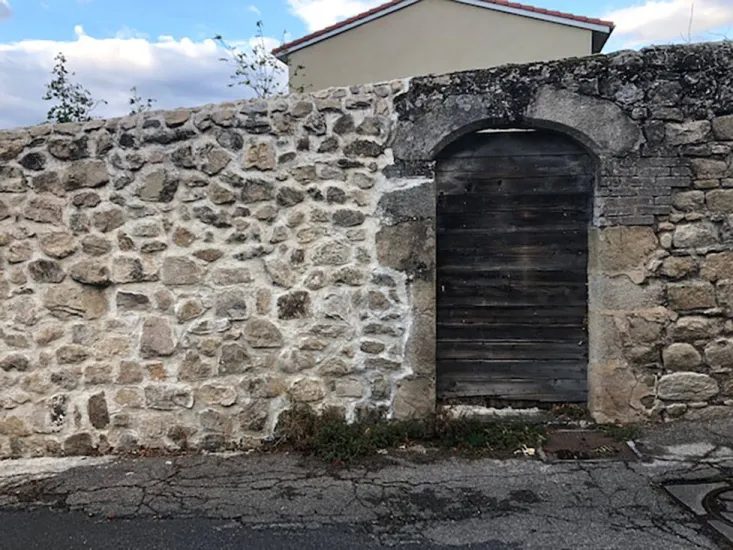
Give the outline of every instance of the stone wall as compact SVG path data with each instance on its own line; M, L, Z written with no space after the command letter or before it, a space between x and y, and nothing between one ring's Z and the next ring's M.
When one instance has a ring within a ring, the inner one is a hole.
M403 358L408 323L407 275L378 264L374 238L381 225L373 215L380 198L400 185L381 174L392 158L385 146L392 118L392 96L404 86L398 82L383 86L333 90L311 97L221 105L81 124L36 127L0 134L0 323L0 456L134 449L138 446L174 448L221 448L269 435L279 412L293 402L340 407L349 419L368 406L400 414L396 383L412 371Z
M80 125L43 126L0 133L0 456L124 451L142 447L221 449L247 445L270 435L280 413L295 402L339 407L349 420L374 407L394 418L425 417L435 409L435 230L434 159L443 147L465 133L487 127L544 127L566 132L586 146L599 161L589 266L590 408L597 420L632 421L729 414L733 406L733 45L721 43L667 48L462 73L278 99L148 114Z
M396 99L398 118L393 139L394 171L404 177L430 174L436 153L457 137L481 128L550 128L570 135L586 146L597 159L598 176L594 193L594 218L589 237L589 406L595 420L631 422L685 417L690 419L733 414L733 171L733 43L721 42L620 52L616 54L411 79L408 91Z

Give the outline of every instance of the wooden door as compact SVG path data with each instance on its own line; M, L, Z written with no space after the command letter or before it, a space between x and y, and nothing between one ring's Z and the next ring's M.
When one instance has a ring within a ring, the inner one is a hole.
M437 162L437 359L438 393L439 398L481 397L510 402L586 402L587 393L587 232L592 210L594 161L578 144L562 134L545 131L475 133L462 139L445 150Z

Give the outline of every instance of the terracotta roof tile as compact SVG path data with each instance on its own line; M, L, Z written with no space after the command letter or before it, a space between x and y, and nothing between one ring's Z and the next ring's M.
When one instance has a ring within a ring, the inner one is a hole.
M393 0L359 14L280 46L273 50L273 54L277 55L309 41L379 13L397 5L405 0ZM503 0L478 0L487 4L492 4L545 15L613 28L615 23L595 18L590 18L559 11L540 8L524 4Z
M595 18L590 18L569 13L541 8L519 3L502 0L480 0L486 3L505 6L518 9L557 17L572 20L614 28L614 23L613 22Z

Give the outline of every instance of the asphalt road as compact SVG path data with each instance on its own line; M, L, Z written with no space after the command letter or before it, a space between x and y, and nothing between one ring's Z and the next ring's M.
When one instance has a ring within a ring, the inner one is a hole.
M4 550L158 550L186 549L195 550L240 550L244 549L271 550L371 550L384 547L363 528L343 526L280 527L246 526L230 521L199 519L156 520L148 519L132 519L112 521L91 517L79 512L65 512L44 509L28 512L0 512L0 547ZM406 543L399 547L406 550L439 548L438 546L419 543ZM464 548L489 548L493 550L507 550L516 548L497 543L479 546L464 546Z
M537 460L431 459L399 453L335 471L320 463L295 456L266 454L119 459L58 459L0 462L0 550L65 549L143 550L170 549L366 549L392 547L400 549L477 548L492 550L546 549L557 550L712 550L733 547L699 517L689 511L662 489L665 482L733 479L733 420L729 425L714 424L715 431L705 432L697 425L689 427L686 438L664 430L646 441L647 460L627 463L612 461L545 464Z

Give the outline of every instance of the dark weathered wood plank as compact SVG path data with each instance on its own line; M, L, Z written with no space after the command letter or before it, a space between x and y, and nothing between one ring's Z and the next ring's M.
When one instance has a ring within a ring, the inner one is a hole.
M524 357L531 356L538 361L557 360L570 360L579 362L587 360L587 350L584 345L573 342L541 341L522 340L518 341L507 341L487 340L481 341L441 340L436 347L436 353L439 360L474 360L478 357L487 362L506 360L514 360L518 357Z
M522 132L479 132L453 143L439 154L440 161L456 157L487 156L496 156L500 157L520 153L526 156L556 154L576 154L585 150L573 140L555 132L543 130L534 130Z
M587 283L583 280L584 275L580 273L549 270L545 271L529 269L525 272L504 273L496 272L484 272L469 274L456 274L445 276L443 269L437 273L440 281L438 288L438 298L446 296L462 296L471 295L481 298L489 299L499 297L508 293L516 297L527 292L528 299L535 300L540 299L544 296L557 296L574 297L580 300L585 300L587 293Z
M470 233L470 230L481 230L474 233L478 237L486 240L495 235L512 235L516 238L523 234L532 238L542 234L546 240L550 240L559 233L565 235L576 236L586 241L586 231L579 231L578 226L583 220L578 213L571 212L569 219L565 216L554 216L555 222L553 223L551 214L544 211L523 211L518 215L513 216L513 221L503 220L486 212L444 212L440 233L447 230Z
M493 324L479 323L462 323L438 322L436 329L438 343L444 339L473 341L491 339L500 339L511 340L515 339L532 340L550 340L558 342L572 342L577 343L586 341L583 323L545 325L510 323ZM516 357L531 359L531 355Z
M438 393L443 397L480 396L504 399L547 401L584 401L586 396L587 342L587 227L592 214L591 199L595 178L592 158L571 139L541 131L528 133L476 135L452 146L441 155L436 170L437 190L437 330Z
M452 247L443 242L438 248L438 252L449 261L453 256L459 258L467 256L482 262L486 260L496 260L496 265L500 266L503 260L509 261L513 258L524 258L529 259L533 257L537 260L550 255L558 255L570 254L587 259L587 246L583 246L583 239L579 238L575 241L568 241L564 243L544 243L540 245L526 244L519 243L510 248L501 246L501 242L476 242L471 240L472 234L460 234L452 236L456 241Z
M559 322L565 324L570 321L582 325L586 316L586 308L582 306L571 308L560 305L550 306L538 306L518 309L514 308L498 307L493 305L481 306L460 306L442 301L438 306L438 314L441 319L448 323L470 319L474 322L480 323L488 321L504 324L519 321L524 321L528 323L548 323Z
M587 192L592 186L596 178L595 174L545 175L525 176L514 178L498 177L490 171L467 172L463 171L441 171L440 164L436 170L436 177L440 186L437 191L452 196L456 196L451 191L461 194L471 191L484 194L543 193L554 191L562 193L574 193Z
M586 380L586 369L583 361L574 359L537 360L519 360L512 358L504 360L448 359L443 360L444 372L454 378L473 379L480 379L488 376L495 380L509 380L530 378L539 381L551 381L557 379Z
M543 259L547 259L547 264L537 265L537 269L544 270L556 262L555 257L575 257L579 263L576 267L583 268L587 262L587 249L582 246L582 242L570 243L563 248L562 244L550 243L541 246L525 245L517 245L510 249L502 248L499 243L482 245L482 243L467 244L468 239L466 236L460 243L456 243L453 248L442 244L438 249L438 253L451 265L459 265L466 258L473 258L482 265L486 262L493 261L495 266L500 266L504 264L511 270L517 269L522 270L531 269L531 263L537 263ZM512 261L520 261L525 261L516 266L511 265ZM453 258L459 263L451 262Z
M444 225L437 229L438 238L448 236L454 243L466 247L480 248L491 247L495 249L500 247L505 252L509 253L520 247L530 249L546 245L551 246L556 250L562 250L565 246L569 249L577 249L578 245L583 245L582 250L587 251L587 233L576 230L564 229L554 231L549 227L535 226L529 231L516 230L520 223L516 222L507 225L506 231L502 231L499 223L486 223L486 227L469 227L473 220L466 220L465 224ZM439 248L451 249L450 242L440 242Z
M479 157L471 157L458 158L442 163L439 170L441 174L461 172L476 172L484 174L490 174L497 178L534 177L538 175L549 176L570 176L578 174L586 175L592 173L593 166L591 159L584 155L537 155L533 156Z
M514 308L525 308L529 310L536 308L540 308L556 306L567 307L576 307L586 309L587 303L584 297L579 297L574 300L569 299L567 296L560 296L556 303L537 303L537 301L528 299L524 300L513 298L509 300L500 300L495 297L480 296L476 296L475 293L471 294L458 295L453 293L441 292L438 296L438 308L443 306L450 307L477 306L488 306L507 309Z
M571 279L580 282L585 282L583 274L578 274L575 270L584 270L588 261L587 252L579 250L559 250L555 248L548 248L543 255L540 248L526 248L521 250L507 251L491 250L486 252L479 247L466 247L451 249L439 249L438 253L443 257L446 264L437 271L443 276L469 280L487 277L492 278L491 272L497 274L496 278L519 279L527 277L536 272L540 274L547 271L545 278L548 282L565 282ZM473 258L476 263L479 274L472 277L470 271L458 271L464 262ZM501 264L504 268L493 269L497 264ZM562 276L563 271L567 272L569 279ZM493 262L493 267L488 265Z
M587 223L588 209L579 205L564 206L555 204L547 208L529 208L523 207L519 213L503 203L497 203L490 206L482 206L466 199L465 205L439 205L442 214L448 217L462 215L467 219L482 218L486 220L485 228L504 227L508 230L523 228L530 230L538 231L550 227L577 227L578 224ZM459 217L458 223L451 224L453 228L460 229L461 222Z
M566 209L571 212L576 211L587 211L588 205L586 204L587 198L583 193L573 193L555 194L551 193L518 195L504 195L485 193L463 193L459 195L438 195L437 203L441 213L444 205L452 206L463 201L468 209L466 213L473 212L486 213L507 211L516 213L521 220L521 213L515 209L537 210L545 208Z
M571 282L586 283L584 274L576 272L587 266L587 256L571 251L560 251L556 253L551 250L547 251L545 256L529 251L518 253L483 253L478 249L463 248L444 252L446 264L437 271L444 280L452 279L469 282L476 281L480 284L491 284L495 281L513 281L532 280L536 282L559 283ZM474 257L478 268L473 272L463 269L461 262ZM506 267L494 269L486 264L500 262Z
M464 298L474 296L475 302L486 305L494 305L510 303L530 304L536 307L551 305L545 300L551 300L557 298L564 298L567 303L574 304L586 303L587 292L582 283L570 281L559 281L555 283L547 283L543 281L533 281L529 277L523 280L497 280L491 281L482 279L472 280L467 278L462 280L441 281L437 291L437 300L439 305L456 306L461 306L465 304ZM562 276L567 279L567 274ZM575 286L580 288L571 288Z
M542 402L584 402L587 398L587 380L573 379L535 380L526 378L514 379L493 379L489 377L466 377L449 379L443 376L439 376L437 382L438 393L444 398L467 397L482 397L509 400L535 401Z

